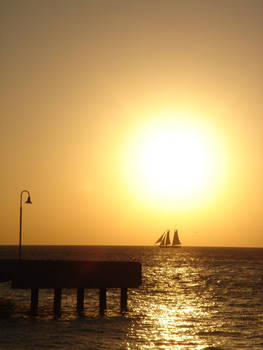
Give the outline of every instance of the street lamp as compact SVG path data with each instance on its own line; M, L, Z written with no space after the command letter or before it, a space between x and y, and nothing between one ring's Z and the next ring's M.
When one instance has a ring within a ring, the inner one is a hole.
M30 195L29 191L25 190L23 190L20 195L20 222L19 239L19 260L23 259L22 258L22 201L23 193L27 193L28 197L26 201L25 200L25 204L32 204Z

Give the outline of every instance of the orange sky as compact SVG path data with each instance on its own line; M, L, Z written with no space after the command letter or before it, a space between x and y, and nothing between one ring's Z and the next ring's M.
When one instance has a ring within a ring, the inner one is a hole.
M33 205L23 205L23 244L90 244L151 245L165 229L177 226L183 245L238 246L250 246L263 247L262 201L263 195L262 135L263 123L262 111L263 73L263 2L259 0L220 1L200 0L171 1L139 0L64 1L2 0L0 4L0 131L1 148L0 244L17 244L19 224L19 195L24 188L30 191ZM197 192L192 191L201 161L194 163L199 156L193 149L203 148L210 153L206 158L204 184L196 184ZM172 139L181 140L179 144L169 143L170 148L176 147L176 152L160 152L155 140ZM178 134L178 119L188 131ZM181 176L176 188L173 180L179 172ZM177 160L187 159L187 168ZM192 176L185 182L188 172ZM179 164L175 169L171 164Z

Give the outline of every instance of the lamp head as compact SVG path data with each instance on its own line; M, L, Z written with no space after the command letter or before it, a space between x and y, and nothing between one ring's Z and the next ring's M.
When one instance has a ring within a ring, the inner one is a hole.
M30 195L29 195L25 203L28 204L32 204L31 198Z

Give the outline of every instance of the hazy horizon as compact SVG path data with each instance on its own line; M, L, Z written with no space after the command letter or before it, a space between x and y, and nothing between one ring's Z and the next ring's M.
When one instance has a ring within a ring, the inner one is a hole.
M98 244L40 244L42 245L36 244L24 244L23 243L22 248L23 250L23 247L53 247L75 247L106 247L150 247L158 249L158 245L151 244L145 245L133 244L127 245L123 244L117 245L106 244L108 245ZM253 246L215 246L205 245L201 246L195 245L182 245L182 247L189 248L220 248L225 249L223 248L236 249L263 249L263 247ZM18 247L18 245L16 244L1 244L0 246L5 247Z

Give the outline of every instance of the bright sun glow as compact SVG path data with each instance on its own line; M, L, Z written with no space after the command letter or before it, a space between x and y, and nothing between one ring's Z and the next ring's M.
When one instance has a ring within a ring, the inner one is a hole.
M186 203L192 202L208 196L211 190L217 187L222 170L222 164L219 150L215 138L217 134L214 134L203 125L197 123L191 119L179 118L160 118L142 125L135 133L134 139L131 143L128 154L126 168L132 188L141 196L151 201L165 202L166 206L175 202Z

